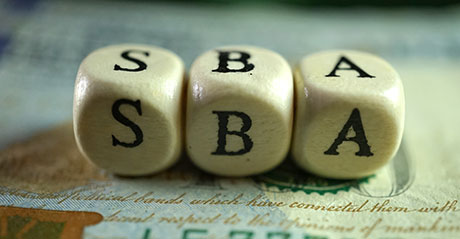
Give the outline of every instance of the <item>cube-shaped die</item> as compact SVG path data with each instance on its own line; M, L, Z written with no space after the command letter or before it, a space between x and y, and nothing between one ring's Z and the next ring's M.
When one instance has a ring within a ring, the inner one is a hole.
M296 112L292 150L293 157L300 166L308 171L321 176L340 179L348 179L368 176L387 163L395 154L400 144L403 131L405 107L403 87L399 76L393 68L381 58L362 52L342 50L335 50L317 53L302 59L295 73Z
M178 159L183 145L182 126L182 113L184 82L184 67L181 59L173 53L164 49L146 45L123 44L111 46L99 49L93 52L84 59L79 68L76 80L74 98L74 129L77 143L83 154L97 165L111 172L123 175L140 175L154 173L166 168L171 165Z
M290 144L293 109L293 81L290 66L280 55L269 50L248 46L227 46L209 51L199 56L191 66L187 100L186 131L186 149L192 161L206 171L216 174L230 176L244 176L260 173L273 168L283 161L289 149Z

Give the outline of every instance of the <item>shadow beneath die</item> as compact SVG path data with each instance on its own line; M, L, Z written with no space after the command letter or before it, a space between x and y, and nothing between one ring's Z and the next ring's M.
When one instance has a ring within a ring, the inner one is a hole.
M390 197L398 195L406 191L412 183L415 174L411 160L407 155L402 144L397 154L391 162L375 175L357 180L338 180L319 177L303 171L288 157L281 165L270 171L262 174L250 177L223 177L210 174L196 167L184 154L174 166L164 171L150 175L138 177L129 177L110 174L84 158L79 151L75 141L71 121L57 127L38 134L22 142L15 143L0 152L0 186L9 190L20 190L37 193L49 193L66 191L82 187L102 187L118 183L134 185L138 187L172 189L213 190L217 192L229 190L247 191L251 192L260 191L285 193L301 191L307 194L316 193L322 195L328 193L336 193L340 191L350 191L368 197ZM383 180L387 184L382 184Z

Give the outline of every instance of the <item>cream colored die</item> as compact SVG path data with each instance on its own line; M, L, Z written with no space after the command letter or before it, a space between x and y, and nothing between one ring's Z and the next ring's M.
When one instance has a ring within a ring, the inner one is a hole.
M280 164L287 154L290 144L293 109L293 82L291 70L287 62L279 55L269 50L250 46L226 46L206 52L197 58L191 67L188 89L186 124L186 149L192 161L202 169L215 174L230 176L244 176L260 173L271 169Z
M83 154L97 165L111 172L123 175L140 175L154 173L166 168L174 163L180 155L182 146L182 112L184 79L184 67L180 58L173 53L164 49L146 45L125 44L111 46L99 49L93 52L83 60L78 71L75 85L73 118L76 141Z
M315 174L326 177L341 179L348 179L368 176L387 163L395 154L400 144L403 131L405 106L403 87L398 74L389 64L382 59L370 54L354 51L337 50L317 53L302 59L295 73L296 105L296 113L292 151L295 161L303 168Z

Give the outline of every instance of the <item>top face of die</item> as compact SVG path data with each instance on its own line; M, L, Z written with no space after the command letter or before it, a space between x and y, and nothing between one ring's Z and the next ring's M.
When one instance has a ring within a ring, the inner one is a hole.
M101 48L93 52L84 59L80 67L79 72L85 75L90 79L108 82L132 84L133 82L125 80L134 77L137 82L147 81L156 84L162 84L164 80L175 78L183 74L183 64L180 58L170 51L156 47L139 44L120 44Z
M391 98L393 89L401 87L400 78L397 72L384 60L376 56L366 53L347 50L332 50L314 54L302 59L299 66L301 76L308 85L305 87L320 91L330 92L336 95L354 95L357 97L365 97L371 95L381 95L386 98ZM399 94L393 92L393 95L398 96Z
M272 51L265 49L252 46L238 45L234 46L226 46L217 48L204 53L195 60L190 69L190 77L193 90L194 98L206 98L203 96L216 95L224 95L228 93L236 93L240 91L244 91L250 93L251 91L264 92L270 94L274 94L278 97L284 97L287 91L292 91L292 80L285 79L292 79L292 73L289 65L282 56ZM207 85L207 88L214 90L211 92L207 92L200 88L199 85ZM194 85L198 86L195 90Z

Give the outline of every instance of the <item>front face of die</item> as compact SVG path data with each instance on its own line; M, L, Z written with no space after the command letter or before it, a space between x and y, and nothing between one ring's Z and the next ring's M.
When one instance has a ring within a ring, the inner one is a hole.
M277 54L268 50L247 46L228 46L209 51L198 57L191 67L188 91L186 129L186 149L193 162L201 168L212 173L230 176L244 176L264 172L278 165L285 157L290 144L293 104L293 84L291 71L289 66L283 58Z
M76 81L74 103L74 127L77 143L84 155L99 166L112 172L124 175L140 175L156 172L167 167L175 162L181 151L181 114L183 79L184 71L182 61L175 55L167 50L145 45L116 45L97 50L84 59L79 69Z
M315 54L304 59L300 63L295 76L297 101L296 116L292 151L294 158L300 166L311 172L322 176L334 178L357 178L370 175L389 161L395 155L401 140L404 121L404 97L402 85L398 75L394 69L382 59L369 54L352 51L329 51Z

